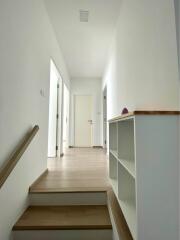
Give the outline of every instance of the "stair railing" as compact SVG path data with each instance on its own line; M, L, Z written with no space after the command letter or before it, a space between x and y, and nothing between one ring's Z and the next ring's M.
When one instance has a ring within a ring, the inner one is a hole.
M0 188L1 188L7 179L10 174L13 170L21 157L24 153L27 148L38 131L39 130L39 126L35 125L31 131L27 133L23 139L18 145L7 160L2 166L0 169Z

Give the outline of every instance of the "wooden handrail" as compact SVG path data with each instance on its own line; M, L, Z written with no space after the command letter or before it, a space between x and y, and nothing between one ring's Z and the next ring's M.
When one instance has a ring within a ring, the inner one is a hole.
M20 143L16 148L11 155L7 160L3 166L1 167L0 172L0 188L1 188L12 171L16 165L23 154L27 148L38 131L39 130L39 126L35 125L32 130L26 134L22 141Z

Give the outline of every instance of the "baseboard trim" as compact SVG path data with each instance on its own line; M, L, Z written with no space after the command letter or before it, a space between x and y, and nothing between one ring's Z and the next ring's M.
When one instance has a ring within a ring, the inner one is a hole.
M78 147L73 146L69 146L69 148L91 148L91 147L80 147L76 146ZM93 149L94 148L102 148L103 150L103 146L92 146Z

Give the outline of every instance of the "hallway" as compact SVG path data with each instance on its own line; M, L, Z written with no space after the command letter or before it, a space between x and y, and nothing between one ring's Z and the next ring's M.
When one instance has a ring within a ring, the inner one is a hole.
M99 191L106 191L109 186L108 179L108 161L107 156L104 151L105 150L94 148L69 148L66 152L63 158L48 158L48 172L43 175L30 189L31 192L68 192Z
M180 240L180 207L180 145L180 18L180 0L154 0L150 1L112 0L1 0L0 4L0 32L1 36L0 47L0 110L1 114L0 125L0 203L0 240L113 240Z

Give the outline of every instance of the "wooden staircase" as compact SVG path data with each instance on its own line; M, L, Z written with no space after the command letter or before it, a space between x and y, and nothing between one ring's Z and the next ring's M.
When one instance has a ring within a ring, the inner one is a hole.
M70 240L132 240L132 238L123 215L116 198L110 188L108 179L106 155L101 151L90 149L81 150L77 149L70 152L60 161L57 159L50 163L50 171L45 171L35 182L29 189L29 206L12 228L13 233L12 239L19 240ZM40 127L36 126L29 131L16 148L1 170L0 173L0 188L2 187L20 159L23 154L38 131Z
M24 213L15 225L13 229L14 233L14 240L29 239L33 240L46 239L54 239L52 240L61 239L77 239L81 240L86 239L97 239L95 238L108 240L112 239L112 227L107 206L103 205L97 205L99 206L91 205L78 205L74 206L30 206Z
M115 196L111 190L107 177L107 168L104 153L93 150L80 150L76 149L67 153L65 157L61 161L55 160L49 164L50 170L43 173L29 188L29 206L15 224L13 228L13 234L14 240L87 240L133 240L121 210Z
M14 226L13 229L13 234L14 240L58 240L108 240L132 240L132 237L126 223L121 210L114 195L112 190L110 189L100 191L66 192L57 191L55 192L37 192L30 188L29 197L30 201L30 205L22 215Z
M132 240L132 237L128 228L125 220L116 198L113 192L109 186L100 188L95 187L87 188L83 187L75 188L53 188L48 186L49 178L58 180L55 172L55 179L53 173L46 171L43 175L38 178L29 190L29 206L16 223L13 228L13 234L14 240L73 240ZM42 187L42 181L45 186Z
M103 190L99 191L63 191L59 190L53 191L37 191L33 187L34 183L30 188L29 195L30 205L15 224L13 228L13 232L14 240L47 240L57 240L61 239L62 240L112 240L112 226L107 205L107 191Z

